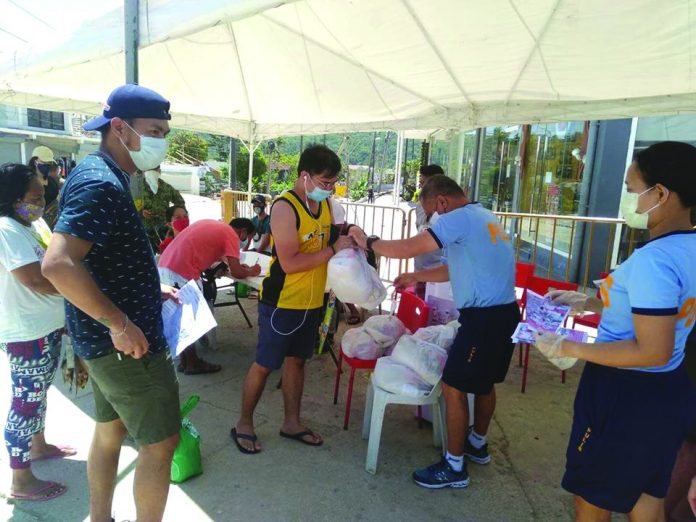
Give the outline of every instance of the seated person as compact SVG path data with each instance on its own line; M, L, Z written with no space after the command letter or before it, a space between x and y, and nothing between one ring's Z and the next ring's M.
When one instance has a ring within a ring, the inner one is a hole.
M258 194L252 200L252 207L255 215L251 220L255 228L255 232L248 242L245 250L255 251L270 256L272 248L271 245L270 215L266 213L266 199L262 194Z
M160 278L162 283L180 288L193 279L202 291L203 289L201 274L220 261L226 264L228 272L233 278L242 279L260 275L261 269L259 265L249 267L240 263L240 241L244 241L254 233L254 227L250 219L236 218L228 224L219 221L207 219L198 221L187 227L174 238L160 258L159 263ZM208 363L198 357L194 346L190 346L182 353L178 370L188 375L217 372L222 368L218 365Z
M164 251L179 233L189 226L189 219L187 209L183 206L175 205L167 208L166 213L165 211L168 231L167 232L165 238L159 245L159 252L161 255Z

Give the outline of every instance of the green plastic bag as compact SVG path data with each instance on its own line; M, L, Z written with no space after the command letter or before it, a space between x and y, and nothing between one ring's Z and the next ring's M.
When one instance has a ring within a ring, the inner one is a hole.
M249 289L248 285L245 284L240 282L237 282L236 287L236 293L237 297L246 298L249 296Z
M180 431L180 439L172 459L170 478L172 483L181 483L193 477L203 473L200 448L200 436L198 432L191 422L186 416L193 410L201 398L196 395L192 395L181 408L182 425Z

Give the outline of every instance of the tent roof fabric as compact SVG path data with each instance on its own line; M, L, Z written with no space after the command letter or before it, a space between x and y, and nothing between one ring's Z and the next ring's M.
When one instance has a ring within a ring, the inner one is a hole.
M682 112L696 109L696 0L488 0L294 0L199 0L190 3L171 0L140 0L139 82L160 92L172 102L172 125L255 140L274 136L354 131L471 128L508 123L525 123L625 117ZM78 26L63 42L44 52L21 49L0 66L0 103L97 115L110 90L124 82L123 11L119 9Z

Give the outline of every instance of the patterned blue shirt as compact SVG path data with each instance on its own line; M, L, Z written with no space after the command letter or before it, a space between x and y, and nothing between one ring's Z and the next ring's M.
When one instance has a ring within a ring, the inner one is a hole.
M166 348L161 315L162 308L158 270L145 230L132 198L129 186L130 177L119 168L111 158L99 152L86 157L69 175L61 196L60 213L54 232L66 234L91 242L93 246L84 259L84 265L104 294L142 330L149 343L149 353L156 353ZM66 300L66 319L76 354L85 359L92 359L112 353L113 347L108 329Z

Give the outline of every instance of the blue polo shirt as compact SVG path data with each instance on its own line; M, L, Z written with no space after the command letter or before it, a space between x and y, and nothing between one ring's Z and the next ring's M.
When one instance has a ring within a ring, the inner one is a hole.
M455 304L460 309L474 307L487 307L511 303L515 301L514 281L515 275L515 257L511 241L495 215L477 203L470 203L458 209L444 214L427 230L443 250L443 261L447 263Z
M149 343L149 353L156 353L166 348L161 315L162 308L159 277L153 253L144 228L132 198L129 185L130 177L118 167L112 159L101 152L87 156L70 174L61 194L60 213L54 232L66 234L91 242L93 246L84 259L84 265L104 294L142 330ZM108 328L86 314L66 300L66 320L76 354L85 359L92 359L112 353L113 347Z
M675 345L669 362L665 366L633 369L646 372L664 372L676 369L683 362L686 340L696 321L696 271L693 266L696 255L696 231L676 231L651 240L638 249L602 282L600 290L604 306L598 332L597 342L611 342L635 338L634 315L676 316Z

